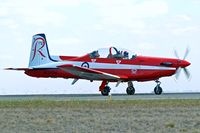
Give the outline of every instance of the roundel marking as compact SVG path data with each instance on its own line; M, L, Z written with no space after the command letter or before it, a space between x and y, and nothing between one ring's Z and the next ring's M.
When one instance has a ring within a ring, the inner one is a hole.
M81 66L82 67L89 68L89 63L87 62L83 62Z

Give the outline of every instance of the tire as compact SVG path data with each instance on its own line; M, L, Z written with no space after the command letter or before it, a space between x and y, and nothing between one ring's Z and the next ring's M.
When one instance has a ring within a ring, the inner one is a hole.
M161 95L162 93L162 89L159 85L154 88L154 93L157 95Z
M135 88L132 86L128 86L130 87L127 87L126 91L128 95L134 95L135 93Z
M105 89L101 91L101 94L104 96L108 96L111 89L109 86L107 86L104 88Z

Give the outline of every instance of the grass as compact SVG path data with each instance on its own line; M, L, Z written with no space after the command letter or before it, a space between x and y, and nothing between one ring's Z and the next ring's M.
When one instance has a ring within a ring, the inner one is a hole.
M38 99L32 100L0 100L0 128L2 132L100 132L152 132L156 133L163 132L200 132L200 100L140 100L124 100L126 101L118 100L99 100L89 101L85 100L63 101L58 101Z
M172 99L168 100L128 100L124 101L120 100L108 100L104 101L100 100L88 101L83 100L65 101L59 101L47 100L40 99L36 100L15 100L17 101L10 100L6 100L0 101L0 108L4 108L21 107L63 107L102 107L100 108L106 107L125 106L138 106L142 107L143 106L151 108L152 107L181 107L188 106L186 107L200 106L200 100L196 99L186 100L185 99L181 100L176 100Z
M167 128L175 128L175 124L172 122L168 123L164 126Z

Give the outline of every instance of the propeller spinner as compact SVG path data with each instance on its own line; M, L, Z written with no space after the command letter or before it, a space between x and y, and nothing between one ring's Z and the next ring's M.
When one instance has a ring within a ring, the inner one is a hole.
M179 60L178 66L179 64L179 66L177 70L176 69L176 73L175 78L178 79L180 75L182 68L184 72L188 80L189 79L191 78L191 75L189 71L186 67L190 65L192 63L189 63L189 62L184 59L186 59L188 55L190 50L188 49L190 48L187 48L184 56L182 60L180 59L176 50L174 50L175 57L176 56Z

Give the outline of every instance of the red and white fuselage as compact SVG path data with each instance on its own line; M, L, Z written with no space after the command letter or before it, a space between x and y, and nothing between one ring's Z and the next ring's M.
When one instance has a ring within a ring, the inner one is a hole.
M76 66L83 67L84 62L88 66L85 66L85 67L114 75L118 76L127 81L127 80L138 81L147 81L154 80L158 79L162 77L169 76L175 74L176 70L179 66L179 60L175 59L165 58L158 58L152 57L136 56L138 57L132 60L118 59L105 59L103 58L91 59L88 54L82 57L78 57L60 56L60 60L46 64L34 67L33 69L29 69L25 71L26 74L33 77L42 78L50 78L48 77L57 78L76 78L85 79L82 77L78 77L75 75L66 72L58 68L58 66L61 66L67 64L72 64ZM167 67L160 64L164 62L173 62L174 66ZM97 79L94 78L93 80L105 80L103 79Z

